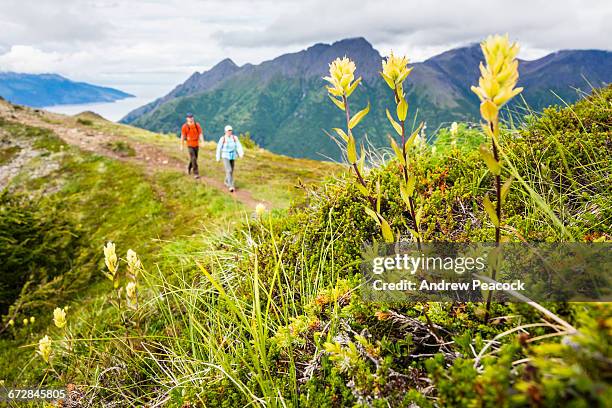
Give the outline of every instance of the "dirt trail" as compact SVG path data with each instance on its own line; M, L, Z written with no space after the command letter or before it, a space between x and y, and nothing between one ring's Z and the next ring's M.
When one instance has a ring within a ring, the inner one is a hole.
M14 120L29 125L52 130L66 143L77 146L83 150L95 153L123 161L136 163L145 167L147 171L151 174L160 169L186 171L187 158L183 161L171 156L155 146L122 136L105 133L82 125L66 125L67 116L52 113L45 111L26 108L16 109L6 103L0 103L0 115L9 120ZM237 189L234 193L230 193L222 182L205 175L193 182L200 182L217 189L229 195L235 200L253 209L261 201L269 207L270 203L253 198L249 190ZM115 152L106 146L110 143L115 141L128 142L135 152L135 156L129 156Z

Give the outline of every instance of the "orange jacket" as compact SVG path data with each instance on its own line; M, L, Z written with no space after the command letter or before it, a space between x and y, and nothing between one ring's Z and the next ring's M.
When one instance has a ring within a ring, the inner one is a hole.
M198 147L199 143L199 136L202 132L201 126L195 121L193 126L186 123L182 126L181 134L182 132L182 138L186 139L188 147Z

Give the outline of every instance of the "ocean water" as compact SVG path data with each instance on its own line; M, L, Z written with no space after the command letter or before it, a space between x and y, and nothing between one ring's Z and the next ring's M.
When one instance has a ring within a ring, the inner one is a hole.
M149 97L139 97L137 96L113 102L101 103L76 104L72 105L58 105L46 107L43 107L43 109L56 113L71 115L75 115L84 111L92 111L111 121L118 121L132 110L150 102L156 98Z

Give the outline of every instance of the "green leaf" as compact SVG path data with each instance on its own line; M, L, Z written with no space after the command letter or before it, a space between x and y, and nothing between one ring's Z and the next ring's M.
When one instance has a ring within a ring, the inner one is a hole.
M400 101L397 106L397 116L400 121L405 121L407 115L408 109L408 105L405 99L406 98L401 97Z
M498 247L493 248L489 253L487 258L487 262L490 268L494 270L498 271L501 269L503 258L502 249L503 248L498 246Z
M493 154L488 147L484 144L480 144L479 151L481 156L485 162L491 173L496 176L501 174L501 166L499 162L495 159Z
M415 215L415 223L417 227L420 226L422 219L424 211L423 212L423 207L419 207Z
M376 223L380 226L381 224L379 217L377 213L366 206L364 204L364 209L369 216L374 219Z
M358 182L355 183L355 184L359 191L365 196L369 196L369 192L367 188L360 183Z
M410 136L406 141L405 143L405 147L406 151L410 148L409 147L413 144L421 129L423 125L423 123L421 123L418 127Z
M415 189L416 181L416 176L413 174L411 174L408 178L408 179L406 183L406 190L408 195L411 197Z
M333 128L334 131L346 142L348 142L348 137L346 133L342 129L338 128Z
M501 190L501 200L502 204L504 203L509 192L510 188L511 185L513 181L513 177L511 177L502 185Z
M395 85L393 80L385 74L382 72L380 72L381 75L385 81L391 89L395 89Z
M365 159L366 155L365 154L365 149L362 141L361 145L360 154L360 158L357 163L357 164L359 171L363 173L364 169Z
M410 73L412 71L413 67L406 69L397 77L396 84L398 84L398 85L402 83Z
M350 164L352 164L356 163L357 159L356 144L354 136L351 133L348 137L347 146L347 158Z
M353 92L361 81L363 79L360 77L352 83L346 92L346 97L349 97Z
M377 196L377 201L376 205L377 207L376 209L379 214L381 210L381 194L380 177L379 179L378 177L376 186Z
M481 115L484 119L490 123L497 123L498 113L498 108L492 101L487 99L481 103L480 107L480 111Z
M395 241L395 237L393 232L390 226L387 221L383 218L381 220L381 227L382 233L384 240L388 243L392 243Z
M396 131L401 137L402 134L402 129L400 125L393 119L388 109L387 108L386 112L389 122L390 122Z
M400 184L400 195L402 199L408 207L410 204L410 200L411 194L408 193L407 186L404 181L401 181Z
M343 111L345 110L345 106L343 102L344 101L341 101L331 95L328 95L329 97L334 103L337 107Z
M391 145L398 159L402 165L406 166L406 161L402 151L399 147L396 142L393 138L389 136L390 142Z
M499 220L493 205L490 200L488 196L489 195L485 195L483 202L484 209L485 209L495 227L499 227Z
M352 129L367 115L370 109L370 104L368 101L368 105L362 110L357 113L350 119L349 124L349 128Z
M408 228L409 232L411 232L411 233L415 238L419 238L419 233L417 233L414 229Z

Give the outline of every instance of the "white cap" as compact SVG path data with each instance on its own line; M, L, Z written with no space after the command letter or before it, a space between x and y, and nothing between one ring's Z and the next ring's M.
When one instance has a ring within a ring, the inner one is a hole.
M232 130L233 130L232 126L230 125L226 125L224 129L226 132Z

